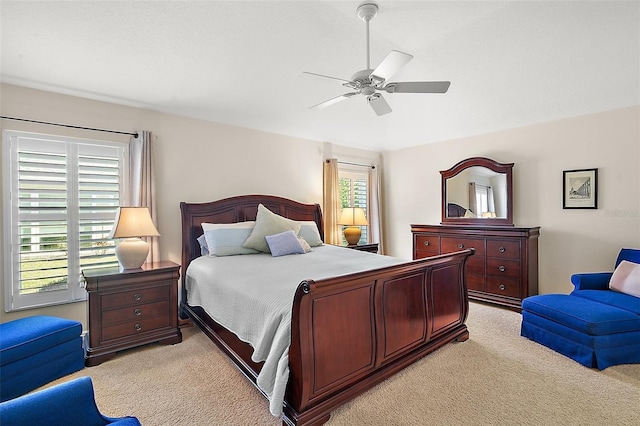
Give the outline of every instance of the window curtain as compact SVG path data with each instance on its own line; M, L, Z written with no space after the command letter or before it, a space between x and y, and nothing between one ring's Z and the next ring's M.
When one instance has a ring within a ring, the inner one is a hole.
M380 167L371 167L369 173L369 191L370 197L369 204L370 242L378 242L379 253L384 254L383 236L382 229L382 214L381 191L381 184Z
M158 228L155 189L155 185L153 173L151 143L151 131L137 131L137 137L131 138L129 157L130 165L129 169L130 173L130 188L129 205L133 207L148 207L154 223ZM146 237L150 250L146 262L155 262L159 261L159 244L158 237Z
M477 201L476 194L476 186L475 182L470 182L469 185L469 196L468 194L469 202L469 210L477 217L478 213L479 214Z
M323 187L324 231L325 243L337 245L341 245L341 236L337 222L338 222L340 214L340 193L338 169L338 162L336 158L326 160L323 164Z
M487 189L488 210L488 211L494 213L496 212L493 189L490 185Z

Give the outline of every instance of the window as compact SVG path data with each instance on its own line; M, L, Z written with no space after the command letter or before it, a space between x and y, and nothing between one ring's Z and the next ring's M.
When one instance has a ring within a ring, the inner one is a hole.
M474 185L475 191L475 196L476 210L475 214L479 217L489 217L490 213L495 213L495 210L493 196L493 189L489 186L478 184L477 183Z
M4 199L3 197L5 252L5 310L9 311L83 300L87 297L81 285L81 270L94 267L117 266L114 243L106 237L113 225L117 208L124 199L125 177L127 173L128 144L68 138L9 131L3 131L3 139Z
M369 175L368 170L362 170L362 167L354 168L350 168L346 166L340 166L338 171L339 177L341 204L340 208L351 207L359 207L364 209L366 218L369 218L368 210L369 196ZM360 226L361 232L361 237L358 244L367 244L369 240L368 226ZM343 232L343 245L347 245ZM344 231L345 225L341 229Z

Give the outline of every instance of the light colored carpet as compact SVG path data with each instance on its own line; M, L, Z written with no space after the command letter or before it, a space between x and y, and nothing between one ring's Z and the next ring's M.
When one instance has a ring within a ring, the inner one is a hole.
M640 365L619 365L600 371L587 368L519 335L521 316L517 313L472 302L468 322L470 338L467 342L448 344L335 411L327 425L583 425L640 425ZM183 329L183 342L173 346L151 345L123 352L101 365L81 370L54 383L85 375L93 377L98 407L108 416L136 415L145 425L278 425L282 422L269 414L267 401L249 382L195 326Z

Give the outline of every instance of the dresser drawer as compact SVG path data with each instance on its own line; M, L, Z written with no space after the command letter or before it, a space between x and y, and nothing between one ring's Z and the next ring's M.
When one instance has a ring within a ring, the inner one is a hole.
M129 306L125 308L109 310L102 313L102 324L106 326L121 322L135 320L136 321L164 314L171 311L168 301L162 301L158 302Z
M439 252L433 251L416 250L414 257L415 260L434 256L441 254Z
M520 281L517 279L508 278L504 278L489 276L487 279L487 287L486 291L489 293L496 294L509 297L517 298L521 298L520 289Z
M142 289L110 294L105 294L101 296L102 311L134 304L142 304L155 301L164 300L169 300L171 293L171 286L167 285L163 285Z
M440 254L440 240L439 236L435 235L422 235L418 234L415 238L415 250L420 251L435 252L436 254Z
M467 287L468 290L485 291L485 280L484 275L479 275L467 274L465 275Z
M521 265L519 261L515 260L502 259L492 258L487 258L487 275L502 277L513 278L517 279L520 278L520 269Z
M475 248L475 254L470 258L472 259L475 257L485 257L485 240L483 239L464 238L446 237L442 237L441 240L442 253L449 253L466 249Z
M106 326L102 328L102 340L105 341L142 333L165 327L169 327L171 325L169 315L166 314L161 316L144 319L140 319L139 321L130 321L110 326Z
M487 257L494 257L514 259L520 259L521 255L520 246L520 241L489 240L487 239L486 249L486 253Z
M481 257L476 257L475 255L468 258L466 265L465 272L468 275L478 275L485 276L485 259Z

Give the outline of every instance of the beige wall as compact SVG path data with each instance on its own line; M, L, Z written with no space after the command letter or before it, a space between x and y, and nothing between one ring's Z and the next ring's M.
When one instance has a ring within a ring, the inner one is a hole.
M494 133L396 151L384 154L385 183L386 243L389 254L405 258L412 258L410 224L439 224L441 219L441 180L439 171L448 169L462 159L475 156L489 157L501 162L514 162L514 223L520 226L540 226L539 255L539 292L571 292L570 274L579 272L611 270L620 247L640 248L640 107L628 108ZM562 170L598 168L598 210L562 210Z
M619 247L640 247L640 107L630 108L491 134L381 154L181 117L142 109L0 84L0 111L2 115L122 131L149 130L153 131L159 217L161 258L180 262L180 201L202 202L240 194L267 193L307 202L322 203L322 160L333 156L345 161L377 164L383 159L382 174L384 182L385 232L387 254L411 259L410 223L438 224L440 220L440 170L447 169L465 157L486 156L502 162L514 162L515 214L516 225L541 225L540 252L540 292L569 292L569 274L579 271L609 270ZM599 210L561 210L562 170L599 167ZM127 141L129 137L5 120L0 120L0 128L101 139ZM85 302L12 313L4 313L4 284L0 312L0 322L32 314L48 314L85 321Z
M333 156L348 161L379 161L379 153L350 149L329 144L165 114L157 112L7 85L0 85L0 115L129 132L137 130L151 130L154 136L153 155L155 169L161 253L161 258L179 263L181 259L180 246L181 233L179 202L204 202L236 195L257 193L278 195L307 203L322 203L322 159ZM128 142L129 137L109 134L6 120L0 120L0 130L6 129ZM3 282L0 312L0 322L35 314L57 315L85 322L86 310L84 302L11 313L4 313L4 286Z

